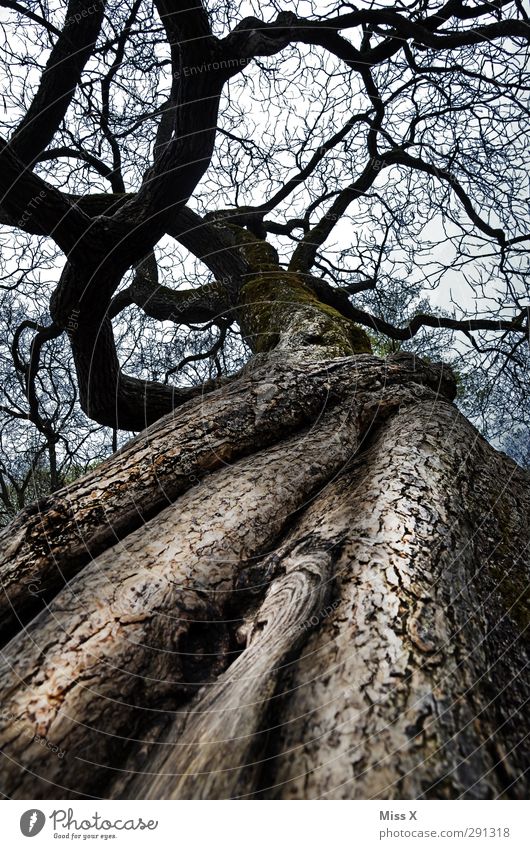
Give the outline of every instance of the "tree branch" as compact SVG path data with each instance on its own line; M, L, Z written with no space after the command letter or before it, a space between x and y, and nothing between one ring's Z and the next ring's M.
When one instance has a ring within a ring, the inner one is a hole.
M127 306L135 304L147 315L161 321L170 321L181 324L199 324L211 321L219 321L230 307L225 285L216 282L193 289L176 291L166 286L159 284L158 279L156 261L151 253L149 258L138 266L132 284L114 297L109 309L109 317L114 318Z
M69 198L36 175L30 172L13 150L10 144L0 138L0 202L3 211L12 225L29 232L38 232L52 237L66 255L82 255L83 247L80 243L90 229L91 219L71 202Z
M341 314L357 323L397 341L406 341L411 339L424 327L439 329L449 329L463 331L467 333L475 331L499 331L520 334L528 337L529 329L528 319L530 307L524 307L514 319L455 319L444 316L435 316L419 312L406 326L398 327L353 305L345 292L332 287L324 280L308 276L307 282L319 297L326 303L336 308Z
M40 16L31 10L12 0L0 0L0 6L6 8L12 9L35 23L42 26L50 33L59 37L61 37L62 33L43 17Z
M91 55L100 31L103 19L105 4L104 0L69 0L64 27L50 54L37 91L27 112L11 138L12 150L26 163L31 163L48 146L64 117L71 102L85 65Z

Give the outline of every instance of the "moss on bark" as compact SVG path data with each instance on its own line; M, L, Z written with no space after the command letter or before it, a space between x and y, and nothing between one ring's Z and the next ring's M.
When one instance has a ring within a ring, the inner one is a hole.
M319 357L347 356L354 354L372 352L368 334L333 307L322 302L300 274L288 271L281 267L275 249L266 242L258 239L243 228L230 225L238 241L237 245L245 260L256 273L250 276L241 288L238 307L238 317L244 337L254 353L262 353L275 348L315 350Z

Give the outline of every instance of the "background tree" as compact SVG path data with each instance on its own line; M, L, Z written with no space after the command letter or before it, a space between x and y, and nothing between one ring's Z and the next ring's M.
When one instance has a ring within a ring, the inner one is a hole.
M452 403L460 386L461 405L497 444L508 430L516 458L524 460L527 433L528 297L525 136L529 23L520 2L422 2L328 6L306 3L262 6L166 1L70 3L0 3L7 43L4 136L0 152L0 218L6 229L2 292L10 360L3 353L5 438L12 445L16 426L38 436L0 481L5 514L20 507L45 455L51 495L22 510L4 531L2 624L5 646L3 738L5 793L12 796L209 797L523 797L527 751L521 717L528 694L524 633L528 623L528 474L490 447ZM121 449L80 479L68 482L111 447Z

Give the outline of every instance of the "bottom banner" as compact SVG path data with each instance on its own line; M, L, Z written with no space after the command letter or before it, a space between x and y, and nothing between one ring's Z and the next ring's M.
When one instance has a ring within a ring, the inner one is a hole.
M312 847L360 847L366 849L373 847L480 847L520 849L530 846L528 831L528 803L505 801L305 801L299 802L237 801L45 801L6 801L3 808L3 844L10 847L27 846L29 839L35 838L35 847L96 843L124 847L155 847L159 849L189 844L200 847L236 847L245 843L257 849L273 846Z

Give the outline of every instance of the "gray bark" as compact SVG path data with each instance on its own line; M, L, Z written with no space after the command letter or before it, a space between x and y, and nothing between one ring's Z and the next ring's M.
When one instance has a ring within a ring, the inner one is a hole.
M45 574L49 604L5 645L1 677L3 792L15 798L107 797L112 798L523 798L528 789L523 776L528 756L521 719L529 688L526 651L530 476L486 443L451 403L455 390L446 371L402 355L382 361L367 355L326 361L283 355L258 357L241 378L157 423L90 476L54 496L43 513L21 514L4 537L12 544L0 569L16 610L31 611L25 600L28 578ZM36 554L40 521L50 530Z

